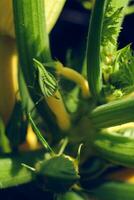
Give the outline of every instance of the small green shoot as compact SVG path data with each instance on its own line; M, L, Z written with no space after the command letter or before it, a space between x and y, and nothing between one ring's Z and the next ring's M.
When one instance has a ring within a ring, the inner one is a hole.
M21 165L26 168L34 172L35 170L36 172L36 169L24 163L21 164Z
M62 140L61 141L62 144L59 151L58 155L62 155L69 141L67 137Z
M44 138L35 124L32 118L30 112L28 115L30 123L31 123L32 127L38 138L42 144L45 148L45 149L49 151L50 153L55 154L54 152L47 142Z
M80 160L81 150L83 146L83 144L80 144L78 150L76 159L79 164L80 162Z

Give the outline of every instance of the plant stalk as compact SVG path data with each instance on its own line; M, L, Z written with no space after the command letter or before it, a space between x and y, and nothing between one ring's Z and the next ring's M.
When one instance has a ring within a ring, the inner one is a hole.
M102 72L100 66L100 50L101 40L101 36L103 21L104 14L105 10L105 5L106 7L107 0L95 0L91 17L89 29L87 45L87 73L88 81L91 93L92 96L97 100L100 95L100 94L102 87Z

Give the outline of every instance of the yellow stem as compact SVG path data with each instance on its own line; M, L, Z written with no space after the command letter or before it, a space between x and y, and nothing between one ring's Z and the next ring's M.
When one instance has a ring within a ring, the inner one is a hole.
M49 97L45 97L45 99L49 107L54 114L56 118L58 126L62 129L60 130L67 131L69 129L71 125L70 120L69 114L67 112L65 108L64 103L61 96L60 91L59 93L58 89L54 95Z
M88 98L90 94L89 93L89 88L88 81L79 73L73 69L66 67L65 67L59 62L57 62L56 65L56 69L58 74L63 76L68 79L74 82L80 86L82 92L82 96L85 98Z

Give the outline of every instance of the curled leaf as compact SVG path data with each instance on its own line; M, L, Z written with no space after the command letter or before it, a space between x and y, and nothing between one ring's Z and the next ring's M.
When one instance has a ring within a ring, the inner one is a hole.
M38 72L38 79L40 88L42 92L45 97L53 96L57 89L58 89L58 85L56 80L52 74L48 72L47 71L43 65L42 63L35 59L33 59L35 67L37 68Z

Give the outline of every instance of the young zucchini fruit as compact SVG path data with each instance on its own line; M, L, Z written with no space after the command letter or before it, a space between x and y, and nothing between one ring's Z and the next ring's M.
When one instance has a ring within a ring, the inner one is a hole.
M0 114L5 124L7 124L7 123L9 120L15 104L15 98L18 89L17 76L17 58L15 41L12 39L8 37L4 36L0 36L0 76L1 74L0 81L0 95L1 93L0 100Z
M93 142L95 149L100 156L116 164L129 167L134 168L134 139L133 135L125 136L125 135L114 132L109 133L105 132L101 133L97 133Z
M96 128L105 128L119 125L134 121L134 111L133 113L134 105L134 101L133 97L129 97L129 98L118 100L99 106L92 110L91 114L90 112L90 117L92 122Z
M101 200L133 200L134 198L134 184L130 184L121 182L117 182L113 181L111 182L105 182L103 183L92 191L90 192L93 192L93 196L98 199Z

